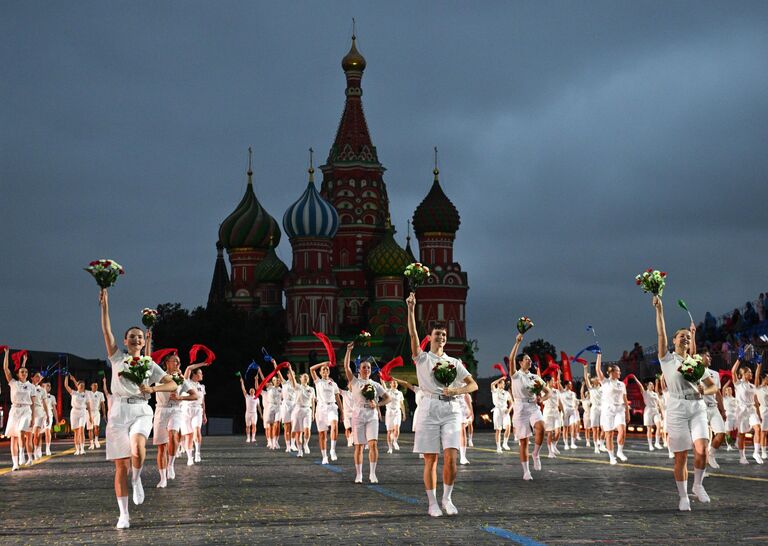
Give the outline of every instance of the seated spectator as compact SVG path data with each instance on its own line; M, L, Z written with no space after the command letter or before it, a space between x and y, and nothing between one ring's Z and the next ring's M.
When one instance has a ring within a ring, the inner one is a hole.
M758 315L751 302L747 302L745 306L745 311L743 316L746 327L750 327L758 323L759 320Z
M757 304L757 310L759 322L762 322L766 320L766 297L764 293L760 293Z

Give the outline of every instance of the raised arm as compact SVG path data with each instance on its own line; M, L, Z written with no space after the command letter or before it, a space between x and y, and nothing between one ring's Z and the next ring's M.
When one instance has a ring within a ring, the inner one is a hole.
M148 327L145 333L145 339L146 341L144 350L144 354L148 356L151 355L152 351L152 336L153 338L152 329Z
M243 396L247 398L248 394L246 390L244 381L242 377L240 377L240 383L241 389Z
M632 376L631 376L634 382L641 388L642 392L645 392L645 387L637 378L633 373Z
M330 365L330 361L325 361L314 365L310 367L310 374L312 379L315 384L319 381L319 377L316 370L320 369L322 366L326 365Z
M192 372L197 369L203 367L207 366L209 365L203 362L204 363L191 364L185 368L184 374L184 378L189 379L191 375Z
M349 342L347 346L346 352L344 358L344 372L349 386L354 378L354 375L352 371L350 362L351 358L351 354L354 347L354 342Z
M4 350L3 363L3 368L6 379L9 384L11 383L12 377L9 367L9 357L10 349L6 347Z
M516 357L523 339L523 334L517 333L515 344L514 344L509 356L509 361L510 371L509 369L510 376L514 374L517 370Z
M738 357L732 366L731 371L732 376L734 379L734 384L737 379L738 381L738 370L741 363L740 359Z
M108 291L105 289L101 289L99 298L101 319L101 325L107 356L110 357L117 352L118 349L115 338L112 332L109 314Z
M655 309L657 336L657 351L659 360L663 359L668 354L668 343L662 301L659 296L653 296L652 303Z
M410 339L412 358L416 359L421 352L420 341L417 330L415 314L415 308L416 302L415 293L411 292L406 300L408 316L408 328Z
M689 329L691 336L691 341L689 349L689 353L692 355L697 354L696 335L696 328L695 323L691 322Z
M601 353L598 353L595 365L598 380L601 384L604 381L605 377L602 371L601 364Z
M69 380L70 380L74 383L75 383L75 379L72 375L68 375L66 380L62 383L64 383L65 390L66 389L70 396L74 393L72 389L69 385Z
M759 389L760 384L762 365L762 356L755 352L755 356L754 358L757 365L754 376L754 386Z
M393 376L392 375L392 379L398 383L398 385L405 387L406 389L410 390L415 393L417 391L416 390L413 385L406 381L398 379Z
M297 388L297 383L295 378L295 374L291 365L288 368L288 377L292 387L295 389Z
M107 380L105 375L102 378L102 385L105 398L108 398L110 395L107 384Z

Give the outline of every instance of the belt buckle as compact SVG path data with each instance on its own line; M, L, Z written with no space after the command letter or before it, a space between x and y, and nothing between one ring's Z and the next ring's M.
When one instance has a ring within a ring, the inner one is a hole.
M443 394L439 394L438 397L439 400L444 401L451 401L455 398L452 396L448 396Z

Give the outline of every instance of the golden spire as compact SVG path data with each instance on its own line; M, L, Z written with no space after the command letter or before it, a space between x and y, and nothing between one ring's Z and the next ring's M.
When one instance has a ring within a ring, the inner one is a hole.
M352 43L350 50L342 60L342 67L345 72L350 71L357 71L361 72L365 70L366 64L365 58L360 54L356 47L356 23L354 17L353 20Z
M310 183L314 183L314 173L315 171L313 165L313 154L314 152L312 147L310 147L309 150L309 167L308 171L309 175L309 181Z

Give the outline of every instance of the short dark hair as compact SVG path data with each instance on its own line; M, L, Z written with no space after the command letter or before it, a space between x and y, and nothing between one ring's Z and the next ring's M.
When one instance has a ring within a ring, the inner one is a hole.
M142 332L142 334L144 333L143 329L141 327L137 326L131 326L125 331L124 338L125 339L127 338L128 334L131 330L138 330Z
M430 334L431 334L435 331L433 330L442 330L447 332L447 328L445 323L440 321L439 322L435 322L432 326L430 330Z
M521 353L516 356L515 359L516 364L520 364L526 356L529 356L525 353Z
M699 351L698 349L698 354L705 354L709 355L710 353L709 348L705 347L702 347Z

